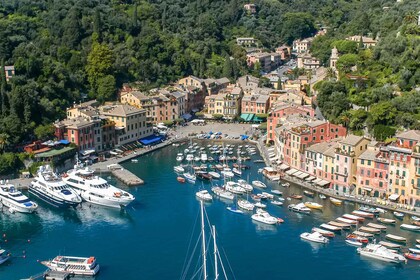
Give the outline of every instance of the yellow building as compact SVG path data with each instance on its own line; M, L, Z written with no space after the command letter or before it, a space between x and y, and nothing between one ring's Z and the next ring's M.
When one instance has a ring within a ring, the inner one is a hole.
M417 144L414 148L409 168L410 180L408 188L409 198L409 204L413 206L420 207L420 143L417 143Z

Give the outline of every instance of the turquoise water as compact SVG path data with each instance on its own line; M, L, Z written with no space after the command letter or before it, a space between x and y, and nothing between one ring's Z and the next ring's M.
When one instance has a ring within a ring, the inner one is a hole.
M36 215L11 214L7 212L0 214L0 232L7 237L2 238L1 246L5 247L13 253L14 257L11 261L0 266L0 280L25 278L43 271L44 267L36 261L51 258L59 254L82 256L96 256L101 266L101 272L95 279L180 279L192 232L200 229L196 223L199 213L199 203L195 197L195 192L202 186L199 180L196 185L178 183L172 170L178 150L173 147L168 147L140 158L138 163L126 163L125 167L139 175L147 183L142 187L128 189L138 199L125 211L84 205L82 209L62 211L40 202L40 209ZM420 262L409 261L407 265L397 266L362 258L356 253L356 249L345 244L344 235L335 237L328 245L318 245L301 241L299 235L315 226L352 211L356 205L347 203L340 207L336 207L329 202L314 198L319 203L324 204L324 211L314 211L310 216L289 212L285 206L280 207L268 204L268 212L285 220L283 224L275 226L263 225L252 221L249 214L239 215L225 210L229 203L217 199L211 203L206 203L206 210L211 222L217 229L220 250L225 253L232 268L236 279L335 279L420 279ZM276 188L286 193L303 193L297 185L286 189L264 180L256 170L264 165L247 162L253 167L242 176L250 180L259 179L268 184L270 188ZM389 228L388 232L407 237L410 245L420 238L420 234L400 230L398 226ZM211 185L203 185L209 190ZM122 187L120 183L110 180Z

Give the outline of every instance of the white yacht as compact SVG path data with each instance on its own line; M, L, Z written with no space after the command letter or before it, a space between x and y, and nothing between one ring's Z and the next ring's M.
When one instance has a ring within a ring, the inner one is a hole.
M308 214L311 212L311 209L307 207L302 203L298 203L300 204L291 204L287 207L291 210L295 212L303 213Z
M183 161L184 159L184 155L182 153L178 153L176 159L178 161Z
M300 237L305 240L314 242L318 243L322 243L324 244L329 242L328 238L325 237L320 233L316 231L315 231L311 233L307 233L307 232L301 234Z
M174 171L177 173L181 173L185 172L185 169L181 166L174 166Z
M253 210L255 207L255 205L250 202L246 200L238 200L238 202L237 203L240 208L250 211L254 211Z
M58 271L67 272L77 275L92 276L96 275L99 271L99 265L94 257L85 258L84 257L60 256L56 256L53 260L41 261L41 264L45 265L50 269L54 271Z
M200 199L206 201L211 201L212 199L212 197L210 193L206 190L203 190L196 192L196 196Z
M7 261L8 259L9 261L10 256L11 256L9 252L3 249L0 249L0 264L1 264Z
M257 213L251 216L252 219L259 222L272 225L276 224L280 221L275 217L271 216L268 212L264 211L257 211Z
M222 198L228 199L230 200L234 200L234 196L235 197L231 192L227 191L220 187L212 187L211 190L218 196Z
M183 175L187 180L189 182L194 184L196 180L196 176L195 175L188 172L187 173L183 173Z
M37 204L29 200L29 198L16 189L13 184L6 183L2 181L0 184L0 201L4 206L9 207L9 211L12 212L16 211L23 213L32 213L38 208Z
M79 161L75 166L75 168L63 176L63 180L71 187L77 191L85 201L96 204L106 206L117 208L124 207L131 203L135 199L134 196L129 193L111 185L104 179L93 174L94 172L87 167L84 169L82 164Z
M242 188L243 188L248 192L252 192L253 190L253 189L252 185L248 184L247 181L243 180L244 179L239 179L238 182Z
M206 153L202 153L201 156L201 161L203 162L207 162L208 158Z
M194 160L194 155L192 154L187 154L186 158L187 162L188 160L189 162Z
M222 172L221 170L221 173L224 177L229 178L233 178L235 175L231 170L230 168L224 168Z
M378 244L374 244L373 245L372 243L363 248L358 248L357 251L360 255L379 260L392 263L400 263L407 262L407 260L404 256L395 253L383 246Z
M40 165L37 175L34 179L29 186L29 193L50 204L56 207L62 208L75 207L82 202L82 198L78 195L76 191L71 188L55 173L53 171L49 165L41 166Z
M262 182L257 180L253 180L255 181L252 181L252 185L255 187L260 188L267 188L267 186Z
M233 173L238 176L242 176L242 171L238 168L233 168L232 170L232 174Z
M224 187L227 191L228 191L235 194L242 194L246 193L246 190L241 186L237 183L232 181L227 181Z
M213 171L208 172L208 174L214 179L220 179L221 177L222 176L218 173Z

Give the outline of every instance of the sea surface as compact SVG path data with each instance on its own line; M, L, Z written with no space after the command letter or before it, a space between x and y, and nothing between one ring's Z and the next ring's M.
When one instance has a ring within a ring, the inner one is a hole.
M95 256L102 268L96 279L189 279L201 265L199 255L200 205L194 193L203 188L210 190L211 185L198 180L195 185L178 183L173 168L177 152L187 147L171 146L138 158L138 163L127 162L123 166L145 180L145 185L129 189L110 177L111 182L122 188L127 189L136 197L136 201L124 211L93 206L85 203L81 209L62 211L41 202L38 212L32 215L4 212L0 214L1 246L11 251L14 257L8 262L0 266L0 280L27 278L46 270L38 261L52 258L60 254L79 256ZM226 210L231 202L217 199L204 205L210 223L216 227L219 250L229 279L420 279L420 262L410 261L405 265L394 265L363 258L356 253L356 248L344 243L345 234L337 236L326 245L318 245L300 240L299 235L322 223L327 222L345 213L349 213L358 205L347 203L340 207L334 206L327 200L323 201L316 196L313 200L304 196L304 201L315 201L324 205L324 211L314 211L310 216L287 211L287 204L294 202L285 200L285 206L268 205L267 210L273 215L283 218L286 222L275 226L265 225L251 220L251 214L235 214ZM256 171L265 165L251 162L261 158L255 154L250 161L245 162L252 167L244 172L243 179L261 180L269 186L267 190L278 189L286 195L293 193L304 193L300 187L293 185L288 189L266 180ZM411 248L420 234L399 229L400 220L396 226L389 226L388 232L407 237ZM209 246L208 266L210 279L213 279L213 246ZM385 239L383 233L377 240ZM393 217L388 212L384 217ZM191 269L184 273L185 266ZM195 254L190 252L197 246Z

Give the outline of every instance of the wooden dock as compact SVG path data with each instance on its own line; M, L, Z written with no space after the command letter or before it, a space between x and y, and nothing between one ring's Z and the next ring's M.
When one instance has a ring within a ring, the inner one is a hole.
M120 169L113 169L111 172L114 176L125 184L129 186L133 186L140 185L144 184L144 181L134 174L127 170L123 168L118 168Z

